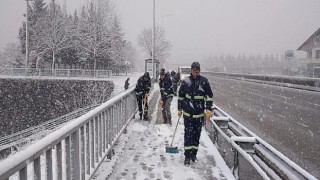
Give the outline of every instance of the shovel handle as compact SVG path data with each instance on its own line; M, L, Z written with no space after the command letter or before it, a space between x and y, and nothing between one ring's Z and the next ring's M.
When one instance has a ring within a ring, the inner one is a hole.
M174 139L177 128L179 121L181 117L181 115L178 119L174 132L171 144L170 146L172 146Z

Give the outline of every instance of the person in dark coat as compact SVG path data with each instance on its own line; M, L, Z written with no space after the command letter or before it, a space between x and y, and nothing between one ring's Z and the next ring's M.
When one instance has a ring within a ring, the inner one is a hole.
M163 82L162 81L164 80L165 74L165 70L163 67L160 71L159 81L160 95L162 99L163 91L163 86L162 88ZM160 102L161 104L161 101Z
M184 141L184 151L185 159L184 164L189 165L190 161L197 162L197 157L196 157L198 150L202 126L204 122L205 117L208 121L212 115L212 111L213 95L208 79L200 75L200 64L197 62L193 62L191 66L191 75L182 80L178 95L178 115L179 119L183 114L185 128Z
M177 89L179 85L180 79L180 72L176 73L175 72L173 76L172 77L172 82L173 86L174 96L177 96Z
M163 94L162 83L163 85L162 81L164 78L165 73L165 69L163 68L161 68L160 73L159 81L160 93L161 99ZM160 102L161 104L161 101Z
M148 95L150 91L151 85L151 79L148 72L145 73L145 74L138 79L135 90L136 94L137 101L138 103L140 120L144 119L145 120L149 120L148 115ZM143 108L144 105L144 110Z
M129 87L130 83L129 84L130 77L128 77L125 82L124 88L126 91Z
M164 121L164 123L168 123L171 125L172 125L171 116L171 111L170 109L171 103L173 96L173 88L170 74L168 71L167 73L161 72L160 77L161 80L159 86L160 86L161 96L161 101L160 103L162 107L162 113Z

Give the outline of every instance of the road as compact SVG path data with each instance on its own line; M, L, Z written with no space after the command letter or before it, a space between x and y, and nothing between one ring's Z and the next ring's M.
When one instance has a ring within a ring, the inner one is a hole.
M263 139L307 171L316 177L320 179L320 93L283 87L230 79L219 77L207 76L214 92L214 103L257 135Z

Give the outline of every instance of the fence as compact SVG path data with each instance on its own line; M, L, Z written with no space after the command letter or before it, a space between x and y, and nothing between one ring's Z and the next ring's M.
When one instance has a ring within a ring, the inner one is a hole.
M50 133L55 130L61 128L64 124L73 120L83 115L100 105L101 104L97 105L87 106L89 107L80 108L74 111L62 116L45 122L37 126L33 126L24 130L2 137L0 137L0 160L5 158L11 154L13 154L17 149L24 148L24 146L27 146L34 141L36 141L42 138Z
M98 168L110 151L115 142L122 133L136 112L137 108L134 90L131 86L129 90L119 94L112 98L110 100L84 115L74 120L35 143L29 146L26 150L19 152L0 162L0 179L6 180L14 176L19 176L21 180L30 178L39 179L77 179L81 180L90 178Z
M76 77L97 78L108 78L112 77L112 70L97 70L77 69L53 69L55 70L49 69L35 69L27 68L29 69L23 68L6 68L4 69L0 69L0 75L9 76L25 76L46 77Z
M233 172L236 179L310 179L317 179L303 169L256 135L215 105L214 106L215 115L207 125L208 131L212 130L213 132L212 138L214 143L228 166Z

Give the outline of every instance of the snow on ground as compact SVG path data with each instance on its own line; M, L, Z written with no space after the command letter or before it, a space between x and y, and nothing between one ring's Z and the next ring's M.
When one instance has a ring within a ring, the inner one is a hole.
M111 159L106 159L97 172L94 179L98 180L107 179L139 179L197 179L235 179L216 148L212 143L205 131L202 131L199 151L197 157L199 161L188 166L183 165L184 157L183 143L184 141L184 131L183 118L180 119L173 144L179 148L179 154L170 154L165 152L165 147L171 144L173 132L178 121L177 114L177 97L174 97L171 107L173 125L171 126L167 124L157 124L157 120L159 113L158 105L159 99L159 93L154 93L159 91L159 87L156 83L153 90L154 91L150 94L151 98L157 98L157 104L148 106L151 108L155 108L150 122L133 119L128 126L127 133L122 135L119 139L114 149L114 154Z
M149 109L154 108L153 114L151 116L151 122L147 121L141 121L137 119L133 119L128 126L127 133L122 135L119 139L114 149L114 154L111 159L106 159L98 170L94 179L98 180L107 179L139 179L197 179L235 179L230 170L226 165L224 161L204 130L200 140L200 146L197 158L200 162L192 163L189 167L183 164L184 159L183 142L184 130L183 119L180 119L173 144L179 148L179 154L169 154L165 152L165 147L171 144L173 132L178 121L177 114L177 97L174 97L171 107L173 125L163 124L157 124L157 121L160 109L158 109L159 99L159 85L155 83L153 91L150 94L150 98L157 98L157 104L150 105ZM124 90L124 82L129 76L114 76L110 79L113 80L115 87L113 95L117 94ZM144 74L142 72L130 74L130 87L135 84L138 78ZM18 179L17 173L12 179Z
M135 73L131 73L126 76L125 75L115 76L111 76L113 77L109 79L114 82L114 90L111 96L113 96L119 93L124 90L124 88L125 82L128 77L130 77L129 84L130 84L129 87L135 85L140 76L141 76L145 73L143 72L133 72Z

